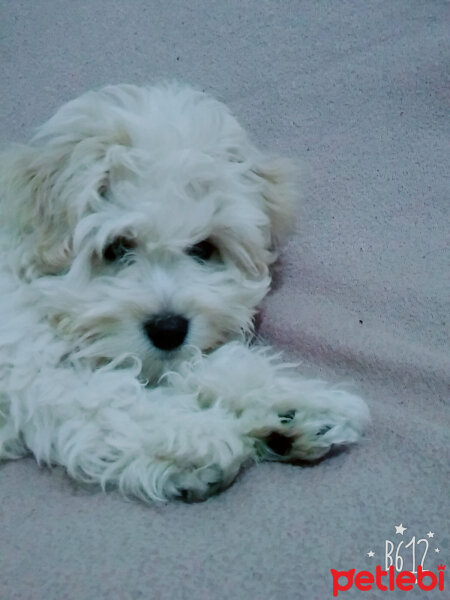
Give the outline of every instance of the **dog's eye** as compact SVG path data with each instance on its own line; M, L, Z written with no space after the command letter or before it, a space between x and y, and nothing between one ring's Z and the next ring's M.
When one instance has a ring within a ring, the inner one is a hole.
M214 245L208 240L204 240L187 249L186 252L188 255L200 261L205 261L209 260L216 249Z
M106 246L103 252L103 257L106 262L112 263L118 261L122 259L131 251L135 248L136 244L134 240L121 236L119 236Z

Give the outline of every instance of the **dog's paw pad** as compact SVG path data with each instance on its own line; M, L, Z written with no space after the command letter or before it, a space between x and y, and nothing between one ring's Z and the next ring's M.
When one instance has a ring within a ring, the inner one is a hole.
M176 489L177 487L176 497L184 502L191 503L200 502L206 500L207 498L221 490L224 486L224 474L221 468L217 465L208 465L210 466L198 468L178 474L176 481Z
M188 489L180 489L179 492L179 498L187 503L189 500L190 493Z
M292 446L292 439L277 432L272 432L265 440L266 445L270 451L280 456L284 456L288 454L291 450Z
M290 410L283 413L278 414L279 419L282 424L286 424L291 422L294 419L296 412L293 408L293 410Z
M316 435L317 437L325 435L328 431L329 431L334 427L331 425L325 425L321 427L319 431L317 431Z

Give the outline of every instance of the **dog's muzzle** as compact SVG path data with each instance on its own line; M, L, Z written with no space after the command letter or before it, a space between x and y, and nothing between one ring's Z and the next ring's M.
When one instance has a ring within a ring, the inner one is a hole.
M187 336L189 325L189 321L181 315L171 314L167 314L157 315L147 320L144 324L144 331L154 346L159 349L167 351L173 350L181 346Z

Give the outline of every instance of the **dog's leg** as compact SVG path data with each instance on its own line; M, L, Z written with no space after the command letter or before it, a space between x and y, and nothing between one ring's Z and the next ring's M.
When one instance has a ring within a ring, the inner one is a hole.
M267 348L249 347L236 343L230 343L213 352L194 368L173 377L173 383L181 391L198 393L202 406L210 406L218 401L237 416L241 432L253 438L256 450L261 457L283 461L314 460L323 456L334 446L357 442L369 420L368 406L359 397L340 388L330 386L322 382L308 380L300 377L291 366L283 365L275 354Z
M181 393L164 386L148 389L139 384L133 372L123 369L77 373L72 369L53 369L41 373L26 390L14 412L14 426L20 433L25 445L40 463L63 465L74 479L104 486L118 486L123 493L137 496L146 500L180 497L190 500L203 499L231 483L242 465L254 451L247 438L240 431L234 414L217 406L206 409L200 408L195 394Z

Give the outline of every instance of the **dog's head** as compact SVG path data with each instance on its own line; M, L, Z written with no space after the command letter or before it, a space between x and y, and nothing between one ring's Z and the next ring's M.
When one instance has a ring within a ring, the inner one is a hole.
M65 105L41 128L29 146L19 146L2 157L2 215L12 259L21 278L40 291L43 308L60 334L73 340L80 353L97 359L133 355L141 360L145 377L159 376L162 366L184 356L192 346L205 351L250 330L255 307L269 289L269 269L278 244L292 220L292 176L285 161L268 159L257 151L224 105L206 95L183 86L171 85L149 88L119 85L88 93Z

